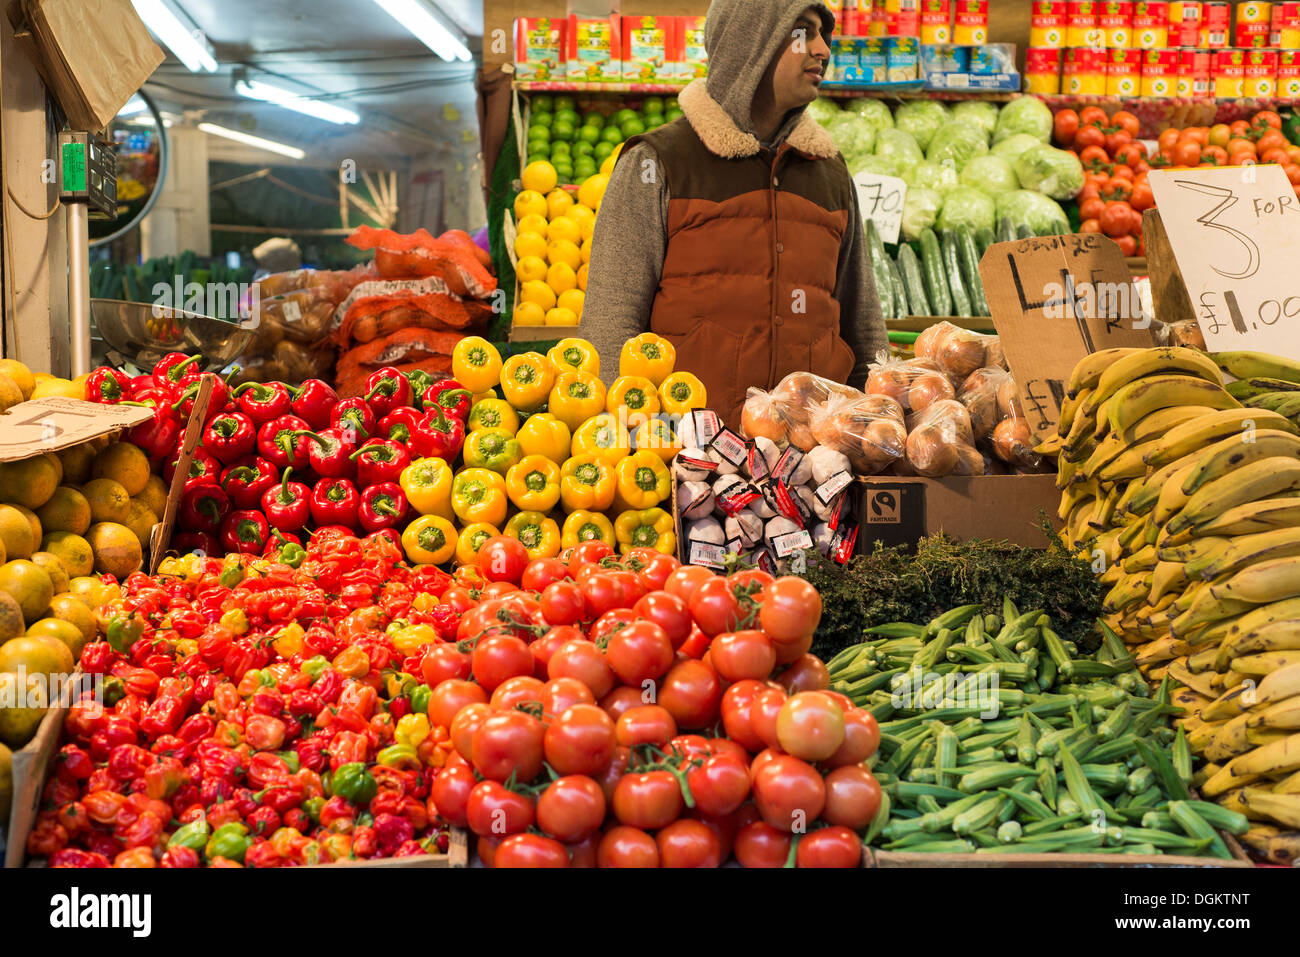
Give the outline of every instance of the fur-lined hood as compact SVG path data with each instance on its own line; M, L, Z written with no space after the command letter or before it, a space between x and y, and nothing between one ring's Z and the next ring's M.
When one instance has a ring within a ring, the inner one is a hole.
M677 99L684 116L709 151L722 158L735 159L756 155L762 146L756 136L741 129L727 111L709 95L706 79L696 79L685 87ZM794 149L813 159L828 159L836 156L838 151L829 134L807 113L803 111L785 141Z

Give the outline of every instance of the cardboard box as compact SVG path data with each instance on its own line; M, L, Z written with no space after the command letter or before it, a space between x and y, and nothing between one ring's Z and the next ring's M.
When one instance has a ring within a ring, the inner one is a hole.
M567 20L556 18L517 18L515 22L515 75L517 79L540 81L562 79L566 76L566 42Z
M141 406L109 405L62 397L48 397L23 402L11 407L4 415L0 432L0 462L15 461L32 457L45 452L55 452L139 425L153 417L152 410Z
M705 16L679 16L674 18L678 45L681 52L681 61L677 64L678 71L677 78L684 81L707 76L708 58L704 42Z
M678 78L682 59L680 36L675 17L623 16L621 23L622 44L621 51L621 65L623 80L630 82L672 82Z
M621 16L616 14L600 17L571 13L568 18L566 34L566 72L568 80L576 82L621 82L623 78L621 64L622 47L621 38Z
M871 552L876 544L913 546L920 538L941 532L960 540L975 538L1004 539L1023 546L1045 547L1047 543L1038 525L1040 508L1057 527L1056 512L1061 498L1053 474L1020 475L950 476L941 479L895 476L880 476L858 479L862 486L857 547L859 553Z

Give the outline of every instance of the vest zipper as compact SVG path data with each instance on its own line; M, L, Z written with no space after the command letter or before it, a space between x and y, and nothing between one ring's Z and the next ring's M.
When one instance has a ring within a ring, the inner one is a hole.
M777 361L777 298L779 294L778 218L776 196L776 172L779 161L786 144L782 143L774 150L768 184L771 218L771 254L773 274L768 333L769 337L769 368L767 388L772 389L776 384L775 377Z

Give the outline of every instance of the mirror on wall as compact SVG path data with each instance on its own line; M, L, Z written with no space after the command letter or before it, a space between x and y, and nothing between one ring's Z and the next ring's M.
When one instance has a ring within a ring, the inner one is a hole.
M162 190L168 163L169 150L166 130L162 115L148 95L140 90L126 103L105 132L118 149L117 165L118 173L117 191L118 207L116 220L89 220L90 247L104 245L135 230L148 215Z

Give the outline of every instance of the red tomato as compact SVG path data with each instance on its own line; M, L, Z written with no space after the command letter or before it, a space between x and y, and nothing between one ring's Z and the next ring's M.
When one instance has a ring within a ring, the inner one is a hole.
M759 616L759 623L763 631L777 644L795 643L813 634L820 620L822 609L821 597L813 586L803 579L792 576L786 576L778 579L765 589Z
M1105 202L1099 197L1092 197L1080 201L1079 206L1079 214L1082 219L1095 219L1099 217L1105 206Z
M777 717L777 736L780 747L791 755L809 762L826 760L837 751L844 739L844 715L838 703L816 691L807 691L794 694L784 703Z
M484 721L494 713L490 705L481 703L475 703L466 706L456 713L449 726L450 739L457 752L468 762L472 760L472 750L473 736Z
M625 774L616 784L612 803L615 816L620 823L645 830L654 830L666 826L680 816L684 806L681 788L677 779L671 772L664 770Z
M674 649L680 648L690 636L692 621L687 603L676 595L661 590L650 592L637 601L633 610L641 617L655 623L665 631Z
M1164 130L1158 135L1157 142L1159 151L1165 153L1171 153L1179 139L1179 130L1175 128L1171 127Z
M469 655L459 650L455 643L441 642L430 645L422 655L420 668L422 680L432 689L443 681L453 678L467 679L471 672L471 661Z
M594 777L601 786L606 797L607 805L612 803L615 788L618 782L627 772L630 766L632 758L630 749L621 745L615 747L614 752L606 768Z
M1227 151L1223 147L1212 145L1208 145L1201 150L1200 162L1207 162L1221 166L1227 164L1229 157Z
M618 686L600 699L599 706L615 721L628 710L646 704L643 697L644 693L641 689L622 686Z
M1105 133L1097 126L1081 126L1074 139L1074 147L1080 150L1080 159L1084 162L1084 153L1091 148L1101 148L1105 141Z
M1119 245L1121 253L1126 257L1134 257L1137 253L1137 240L1131 235L1124 235L1115 238L1115 242Z
M1104 110L1096 106L1086 106L1079 111L1079 122L1081 127L1092 125L1103 126L1108 125L1108 118Z
M452 586L443 593L442 604L448 606L458 615L463 615L477 605L477 600L471 596L469 589L459 586Z
M618 745L633 747L642 744L663 745L677 735L677 724L672 715L664 708L658 705L641 705L627 710L618 718L615 730Z
M545 689L543 682L530 675L512 677L504 681L493 690L489 703L492 708L501 711L508 711L521 704L542 703Z
M488 692L478 684L463 679L449 679L431 689L427 711L430 722L435 726L450 727L452 721L461 708L474 703L488 704Z
M631 607L646 594L647 589L644 583L637 573L629 570L613 570L608 573L618 582L622 590L622 607Z
M580 842L567 843L565 846L570 856L570 868L597 868L597 853L601 836L599 829Z
M543 720L550 721L559 716L576 704L594 705L597 701L585 685L573 678L562 677L548 682L544 686L541 700L543 709Z
M727 754L742 760L748 769L751 758L749 751L737 742L729 738L714 737L707 739L712 754Z
M663 676L672 665L674 656L673 647L664 629L650 621L638 620L612 633L605 648L606 660L615 674L623 684L634 687L641 687L644 683Z
M788 665L797 661L808 653L813 641L813 635L807 635L800 641L793 643L774 643L776 665Z
M674 556L655 552L646 562L644 566L637 573L648 592L650 591L662 590L669 575L679 567L679 563Z
M586 704L574 704L551 721L543 735L543 748L546 762L562 775L579 774L596 775L609 766L615 751L616 742L614 721L601 708Z
M690 598L689 607L692 616L701 630L710 637L736 629L741 617L741 607L735 593L735 587L727 578L713 577L700 585Z
M741 826L737 832L734 842L734 851L737 861L745 868L783 868L789 858L792 839L790 834L776 829L760 819Z
M487 580L495 582L504 581L518 584L529 559L525 547L517 540L505 535L497 535L484 542L477 553L476 564Z
M845 734L843 742L834 754L825 762L834 767L861 763L875 754L879 746L880 736L879 726L875 718L868 710L854 708L845 710L844 715Z
M673 822L659 831L656 837L660 858L660 866L666 868L716 868L720 866L722 855L719 839L712 829L698 820L680 819Z
M480 591L480 601L486 601L515 593L520 590L516 584L506 581L495 581L484 586Z
M763 682L756 680L740 680L726 689L721 704L721 715L724 728L728 737L737 742L749 751L756 752L768 745L755 731L750 720L750 709L755 696L767 688Z
M1119 151L1130 144L1133 140L1133 135L1126 130L1121 128L1112 132L1106 133L1104 143L1105 149L1111 156L1115 156Z
M1136 210L1140 212L1146 209L1155 207L1154 200L1151 188L1149 184L1145 182L1138 182L1134 184L1132 195L1129 201L1131 206Z
M1280 116L1277 112L1270 110L1260 110L1251 118L1251 125L1258 127L1267 127L1276 130L1280 130L1282 126L1282 121Z
M796 851L796 866L802 868L854 868L862 866L862 844L857 835L846 827L833 826L814 831L802 837Z
M467 826L466 812L469 795L479 782L471 768L461 765L444 767L435 775L430 787L430 796L439 815L444 818L453 826L463 828Z
M1292 185L1300 184L1300 165L1293 164L1288 162L1283 168L1283 171Z
M1062 147L1073 146L1075 137L1080 125L1080 119L1078 113L1072 109L1063 109L1056 112L1053 122L1053 134L1056 141Z
M1078 233L1101 233L1100 223L1098 219L1093 218L1091 219L1085 219L1081 222Z
M703 656L707 651L711 640L698 627L693 624L691 634L687 640L678 650L678 655L697 659Z
M779 746L777 727L778 716L788 697L785 689L765 688L752 697L749 712L749 724L754 734L770 748Z
M1184 140L1175 144L1170 154L1175 165L1195 165L1200 161L1201 145L1194 141Z
M567 641L554 651L548 663L548 678L573 677L588 687L596 699L602 698L615 686L615 677L598 646L584 639Z
M655 838L640 829L623 825L616 825L606 831L600 842L597 854L597 865L603 868L655 868L659 866L659 850Z
M620 607L609 611L600 616L590 627L587 634L588 639L603 647L610 637L638 620L637 614L629 607Z
M829 687L829 673L819 658L810 654L804 654L788 667L776 680L791 694L806 691L820 691Z
M662 680L657 702L672 714L680 729L697 730L709 726L717 719L722 693L722 686L717 674L711 667L697 660L688 660L677 663Z
M530 561L524 569L520 582L521 588L528 591L540 592L553 582L572 578L572 572L566 564L557 558L541 558Z
M570 626L556 625L540 638L528 646L534 660L534 676L544 680L549 677L548 671L550 659L556 650L570 640L585 640L585 636L581 630Z
M524 831L535 822L535 804L530 796L511 791L496 781L486 780L478 783L469 794L466 806L466 816L469 828L476 834L482 836L489 835L499 837Z
M559 841L566 843L578 842L598 831L605 817L606 801L600 786L590 777L583 775L567 775L552 782L538 798L536 811L537 823L542 830Z
M598 563L604 559L614 554L613 549L603 541L596 540L584 542L576 546L570 551L568 563L572 569L582 565Z
M730 753L719 753L706 757L701 765L691 769L687 774L687 782L700 813L710 816L720 816L729 814L740 806L750 793L750 780L748 762Z
M585 580L580 582L586 602L588 616L598 617L606 612L616 608L624 607L624 588L614 574L602 571L588 576Z
M766 679L771 673L776 663L776 653L773 642L762 632L755 629L737 632L728 632L717 636L711 644L709 652L710 662L722 679L731 683L746 679Z
M582 590L574 581L564 580L551 583L542 590L539 599L539 606L547 622L553 625L573 625L587 618L586 601Z
M826 798L821 818L834 825L840 825L856 830L864 829L875 817L882 801L880 785L869 770L859 765L848 765L832 770L824 779Z
M544 726L538 719L519 711L494 713L485 720L474 733L472 741L472 763L479 774L488 779L504 781L513 774L518 782L527 783L537 776L542 767Z
M534 674L534 658L526 643L521 639L512 635L493 635L479 640L471 656L471 668L474 679L483 689L489 693L506 680L513 677Z
M560 842L537 834L514 834L502 841L495 851L493 858L493 867L498 869L509 868L568 868L570 864L569 852Z
M1114 113L1109 120L1109 125L1122 128L1129 133L1132 138L1136 138L1140 131L1140 123L1137 117L1131 112L1125 110L1121 110Z
M671 573L665 582L663 590L675 595L689 603L696 590L705 582L717 577L712 571L701 566L691 565L682 565Z
M1127 202L1121 201L1108 202L1100 218L1100 224L1103 233L1112 238L1116 238L1126 235L1130 232L1132 220L1132 208Z
M777 755L754 772L752 785L755 803L763 819L774 828L792 832L798 828L805 828L821 814L825 801L825 788L822 778L811 765L790 755Z

